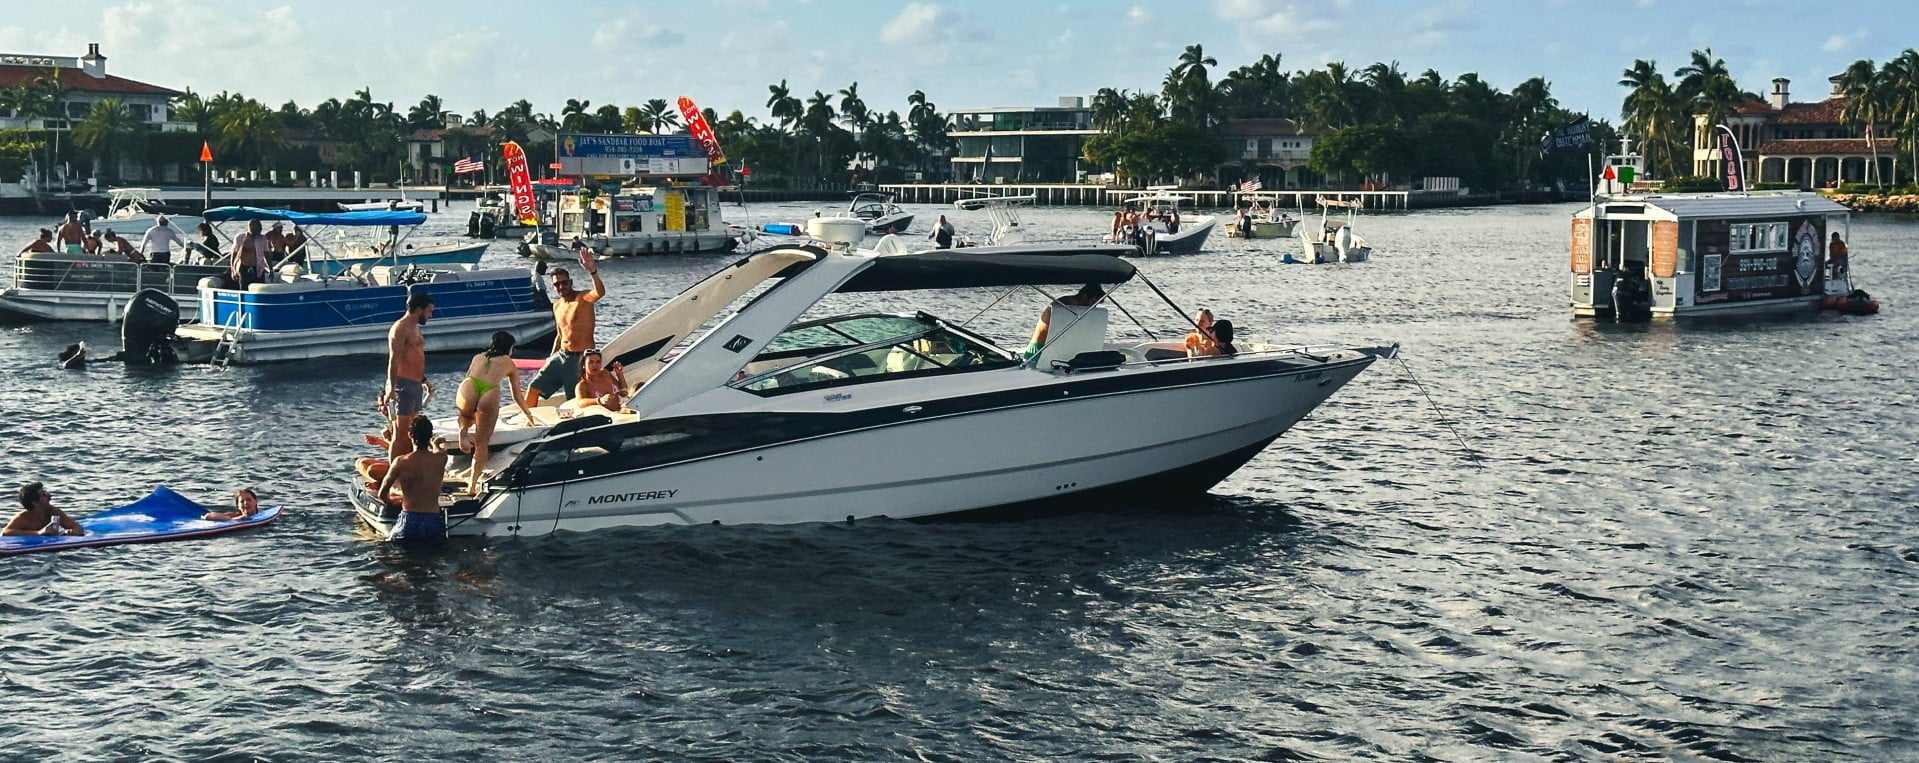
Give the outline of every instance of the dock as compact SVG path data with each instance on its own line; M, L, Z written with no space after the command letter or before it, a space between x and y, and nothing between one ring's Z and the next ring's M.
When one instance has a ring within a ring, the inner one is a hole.
M1101 184L880 184L880 191L894 193L899 201L913 203L949 203L963 199L990 196L1033 195L1035 205L1061 206L1116 206L1122 199L1148 193L1141 189L1114 188ZM1266 189L1259 193L1270 198L1274 194L1291 201L1290 206L1316 208L1319 196L1360 201L1367 209L1408 209L1417 205L1413 197L1428 195L1404 191L1369 191L1326 189ZM1196 206L1226 208L1232 206L1236 191L1229 189L1180 189L1171 193L1193 198ZM1448 205L1442 201L1432 206Z

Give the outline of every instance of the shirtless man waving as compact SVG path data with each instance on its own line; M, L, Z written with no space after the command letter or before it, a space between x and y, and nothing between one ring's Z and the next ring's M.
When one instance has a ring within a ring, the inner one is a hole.
M389 358L387 382L380 400L380 407L390 413L392 438L389 444L389 456L397 457L411 451L412 445L403 434L410 431L416 416L421 413L431 387L426 381L424 343L421 327L430 319L435 304L431 294L422 290L409 295L406 305L407 311L389 330Z
M439 504L448 458L447 451L433 448L433 426L430 418L418 417L413 419L407 432L411 441L413 445L406 454L396 457L376 492L376 496L383 502L392 503L391 490L398 486L403 510L386 540L397 542L433 541L445 538L445 518Z
M593 291L585 292L575 290L571 275L564 268L555 268L550 274L557 298L552 302L556 323L555 350L528 385L525 403L529 408L537 407L543 394L553 392L564 393L574 389L580 379L581 362L585 352L595 347L595 304L606 295L606 287L598 274L592 251L576 243L580 265L592 281Z

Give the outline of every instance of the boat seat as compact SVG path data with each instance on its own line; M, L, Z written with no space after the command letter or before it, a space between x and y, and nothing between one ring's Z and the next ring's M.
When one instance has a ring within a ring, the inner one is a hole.
M249 293L293 293L326 290L327 284L318 281L302 280L290 282L269 282L252 284L248 288Z
M1105 349L1105 337L1108 325L1108 314L1105 308L1098 307L1082 308L1054 302L1052 306L1048 340L1036 361L1036 368L1051 369L1055 361L1067 361L1081 354ZM1081 315L1075 320L1075 313Z
M1067 360L1052 362L1052 369L1071 373L1115 369L1126 363L1128 359L1124 352L1116 350L1098 350L1080 353Z

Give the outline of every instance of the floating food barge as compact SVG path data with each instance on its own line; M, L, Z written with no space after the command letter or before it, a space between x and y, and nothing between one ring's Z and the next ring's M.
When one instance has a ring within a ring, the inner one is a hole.
M1843 269L1834 274L1827 247L1833 233L1849 239L1849 208L1815 194L1789 192L1751 194L1603 195L1572 217L1570 252L1570 298L1575 316L1614 316L1614 284L1621 279L1647 286L1650 315L1665 318L1812 309L1828 296L1848 294L1850 285Z

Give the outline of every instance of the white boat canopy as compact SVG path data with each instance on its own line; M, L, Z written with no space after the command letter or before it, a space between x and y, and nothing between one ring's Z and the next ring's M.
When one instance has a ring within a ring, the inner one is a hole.
M1598 203L1598 216L1602 219L1692 220L1705 219L1769 218L1823 214L1828 215L1848 215L1851 209L1817 194L1787 192L1775 194L1740 195L1736 194L1707 194L1624 196L1602 197ZM1593 218L1595 207L1589 206L1574 214L1575 218Z

